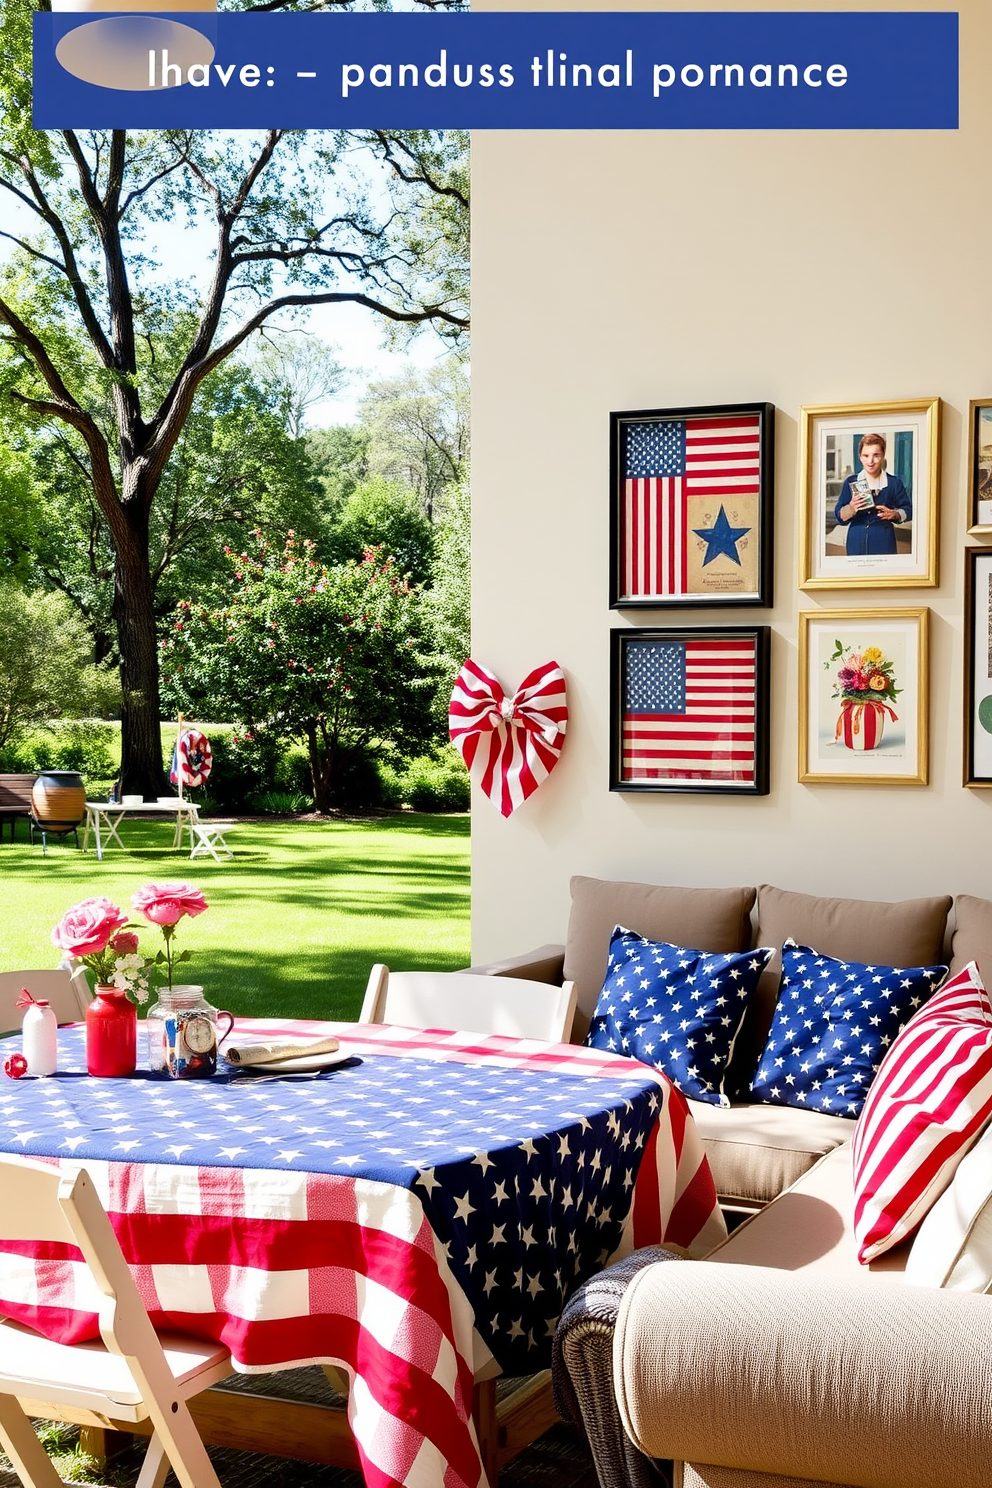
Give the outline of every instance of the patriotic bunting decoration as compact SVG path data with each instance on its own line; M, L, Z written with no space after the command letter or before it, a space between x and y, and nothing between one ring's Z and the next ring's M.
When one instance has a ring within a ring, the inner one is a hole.
M505 818L510 816L551 773L561 755L567 723L566 683L559 664L552 660L527 675L514 695L508 698L496 676L469 658L456 679L449 712L449 733L463 758L473 781L481 788Z
M181 732L174 748L170 771L170 782L190 786L200 786L208 778L212 768L212 750L209 740L197 729L186 729Z

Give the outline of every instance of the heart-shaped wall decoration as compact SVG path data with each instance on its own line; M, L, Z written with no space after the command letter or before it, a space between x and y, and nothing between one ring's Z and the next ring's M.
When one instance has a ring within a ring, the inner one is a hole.
M561 667L552 660L528 674L512 697L508 697L496 676L470 658L464 665L456 681L449 710L449 733L463 758L473 781L481 788L505 818L510 816L552 772L561 754L567 723L566 684Z

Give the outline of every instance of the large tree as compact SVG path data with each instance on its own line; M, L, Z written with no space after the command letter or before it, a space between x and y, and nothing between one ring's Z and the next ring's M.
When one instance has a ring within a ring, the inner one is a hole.
M417 259L407 222L377 220L354 185L343 182L340 168L354 146L350 137L266 131L222 135L171 130L145 133L114 131L33 133L28 125L27 0L13 0L2 35L3 89L9 105L0 140L0 196L9 223L16 203L18 225L4 233L19 250L0 280L0 326L5 327L7 394L44 426L64 429L86 471L93 498L108 527L114 551L113 602L122 684L122 775L125 789L154 795L161 788L160 697L150 536L152 511L164 474L206 379L262 328L315 305L358 303L397 325L415 326L430 321L457 333L468 324L461 291L445 283L436 293L423 283L428 257ZM164 221L186 226L191 257L166 265L156 262L156 239ZM163 345L161 327L174 328L183 313L191 320L183 345ZM424 171L409 189L435 194L434 177ZM90 391L94 366L100 383L98 407ZM101 417L105 406L113 418L110 438ZM394 189L406 184L392 165Z
M149 563L154 610L160 625L180 597L211 583L222 544L243 546L254 526L276 533L291 527L313 537L321 531L321 492L304 439L293 439L287 429L286 390L233 357L205 380L163 473L149 519ZM17 416L17 408L0 433L0 510L29 457L33 474L33 526L25 542L31 557L29 579L68 595L85 619L93 635L97 659L118 658L113 614L115 551L109 526L94 495L87 466L65 426L32 427L33 420ZM113 430L105 409L102 422L109 439Z

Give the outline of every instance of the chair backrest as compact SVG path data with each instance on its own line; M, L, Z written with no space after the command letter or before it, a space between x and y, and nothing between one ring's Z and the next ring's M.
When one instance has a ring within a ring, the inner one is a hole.
M161 1373L161 1348L91 1176L83 1169L64 1175L57 1166L32 1159L0 1154L0 1186L5 1200L0 1208L0 1240L68 1243L78 1246L104 1300L99 1310L99 1328L106 1347Z
M20 1030L24 1011L17 1008L16 1003L22 989L27 988L37 999L47 999L53 1008L58 1023L63 1024L81 1021L91 998L83 966L78 966L75 971L56 969L0 972L0 1034Z
M498 1034L560 1042L568 1040L575 1010L576 991L574 982L565 982L562 986L515 978L464 973L414 972L391 972L384 964L372 967L361 1013L361 1021L371 1023L394 1023L402 1026L462 1030L483 1035Z

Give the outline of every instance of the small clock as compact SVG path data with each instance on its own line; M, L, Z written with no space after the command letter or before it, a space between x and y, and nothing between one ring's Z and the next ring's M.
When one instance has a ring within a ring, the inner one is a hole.
M188 1047L193 1053L202 1054L206 1053L213 1049L216 1039L214 1027L210 1019L204 1016L196 1016L186 1021L182 1030L184 1040Z

